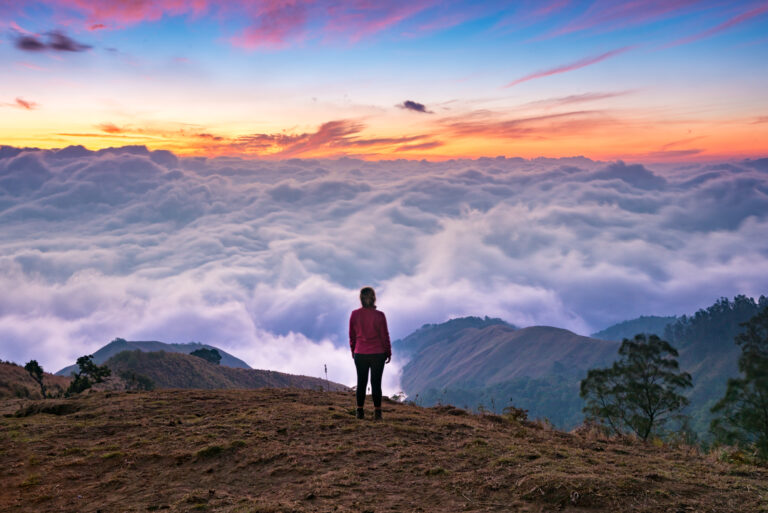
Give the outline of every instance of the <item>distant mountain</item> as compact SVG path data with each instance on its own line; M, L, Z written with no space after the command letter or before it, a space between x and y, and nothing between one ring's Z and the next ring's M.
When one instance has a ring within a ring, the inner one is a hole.
M220 365L230 367L251 369L245 362L222 350L211 345L194 342L186 343L166 343L155 341L127 341L121 338L117 338L93 353L93 361L99 365L104 363L113 356L123 351L129 351L138 350L148 352L154 352L161 351L188 354L196 350L204 348L209 349L216 349L222 357ZM59 371L55 374L63 376L70 376L73 372L77 372L78 368L76 365L71 365Z
M507 327L513 330L518 328L498 318L480 317L471 316L452 319L440 324L426 324L406 337L393 342L393 348L400 355L410 357L422 349L433 344L451 342L458 338L463 330L468 328L481 329L486 327L499 325Z
M583 402L579 395L579 384L589 369L609 366L618 356L619 339L634 337L637 333L654 333L669 341L679 352L680 369L691 373L694 387L685 392L691 402L685 412L691 417L691 428L707 440L712 407L725 393L727 380L738 375L737 362L740 351L733 338L744 329L740 326L768 305L768 298L761 296L758 301L745 296L737 296L732 300L722 298L706 309L700 310L691 316L671 317L647 316L621 323L594 334L593 338L579 336L567 330L547 327L515 328L499 320L474 318L455 319L442 324L426 325L393 345L411 359L403 369L401 384L409 399L425 405L444 403L475 409L479 406L498 411L509 404L529 410L530 417L547 417L556 427L569 428L581 422Z
M666 317L658 316L641 316L641 317L616 324L592 334L590 337L605 340L611 340L621 342L624 338L631 339L636 335L642 333L647 335L654 334L663 337L666 327L677 320L677 316L670 316Z
M113 375L119 376L123 372L128 371L150 379L157 388L202 389L251 389L267 387L278 388L290 387L295 388L341 391L349 390L347 386L317 378L289 374L273 371L229 367L213 364L201 358L185 354L161 351L157 352L147 352L139 350L119 352L104 363L112 370Z
M474 409L480 406L499 412L511 402L515 407L527 409L532 418L546 417L557 426L572 427L581 421L582 402L579 396L579 382L590 368L607 365L616 358L619 343L580 336L564 329L542 326L518 329L502 321L476 318L453 319L443 324L424 326L401 341L395 342L395 347L412 347L411 360L403 369L401 384L409 399L425 405L447 403Z

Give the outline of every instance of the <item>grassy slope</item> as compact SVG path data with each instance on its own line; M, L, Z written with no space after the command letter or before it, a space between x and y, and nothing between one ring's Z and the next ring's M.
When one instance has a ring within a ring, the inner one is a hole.
M0 398L20 397L41 398L39 385L31 377L23 367L3 362L0 362ZM50 393L55 393L59 390L64 390L69 386L70 378L45 373L43 381Z
M538 378L551 376L556 363L571 368L587 369L614 359L618 348L617 343L580 336L564 329L542 326L517 329L501 325L496 325L480 329L468 328L461 331L461 336L445 344L435 344L420 351L404 368L402 382L404 388L410 395L414 391L435 388L462 386L487 386L524 376Z
M579 382L590 368L605 366L616 357L619 343L584 337L560 328L541 326L518 329L508 326L497 324L462 329L446 339L420 347L403 369L401 384L408 396L421 404L428 405L446 403L474 409L480 406L499 412L511 401L514 406L529 410L531 417L548 419L560 428L570 428L580 423L583 417L581 411L583 404L579 396ZM430 329L442 329L443 326L422 328L421 333L426 337L430 335Z
M121 371L129 370L150 378L157 388L188 388L215 389L275 387L316 388L335 390L346 390L345 386L318 378L283 373L274 371L234 368L213 364L198 357L185 354L160 351L156 352L135 351L123 351L109 359L106 364L116 376Z
M358 421L352 416L352 393L264 389L219 391L179 390L138 393L96 393L77 399L44 402L72 404L69 415L35 414L24 417L0 417L0 511L235 511L239 512L346 511L475 511L706 512L768 511L768 470L747 465L730 465L680 449L626 442L612 442L505 421L496 416L473 416L449 407L427 409L386 402L384 422ZM0 401L0 411L13 411L17 405Z

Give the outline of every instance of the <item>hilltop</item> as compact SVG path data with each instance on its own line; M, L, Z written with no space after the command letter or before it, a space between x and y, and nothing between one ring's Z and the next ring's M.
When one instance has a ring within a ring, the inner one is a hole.
M768 470L744 463L733 464L683 448L602 439L589 433L569 434L545 429L534 423L512 421L495 415L472 415L452 407L425 408L386 401L383 422L354 419L352 393L281 389L213 391L179 390L132 393L97 392L75 399L17 404L19 400L0 402L0 410L12 416L0 417L0 512L82 511L361 512L412 511L433 512L478 511L575 512L706 512L763 511L768 490Z
M640 317L618 323L595 333L591 334L592 338L622 342L623 338L632 339L639 333L650 334L655 334L660 337L663 337L666 327L679 319L675 316L640 316Z
M170 353L178 353L189 354L195 350L204 349L214 349L218 351L222 358L220 364L224 366L239 368L250 369L251 367L243 361L224 351L214 346L197 342L181 343L167 343L156 341L127 341L121 338L117 338L110 342L93 353L93 361L97 364L102 364L112 357L123 351L131 351L138 350L146 352L157 352L162 351ZM73 364L56 372L57 375L65 376L69 376L78 370L77 365Z
M115 376L126 370L147 377L153 382L156 388L213 389L231 389L235 388L250 389L265 387L272 387L276 388L289 387L343 391L349 389L344 385L318 378L284 373L275 371L226 367L208 362L198 357L180 353L156 352L147 352L136 350L118 353L105 362Z

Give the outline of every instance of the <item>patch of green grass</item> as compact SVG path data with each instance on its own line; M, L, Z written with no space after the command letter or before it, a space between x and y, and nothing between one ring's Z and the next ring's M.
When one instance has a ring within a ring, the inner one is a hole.
M435 467L428 469L425 471L425 475L430 476L434 476L447 474L448 472L445 468L441 467Z
M20 486L23 487L28 487L35 486L40 484L40 476L36 474L31 474L22 482Z
M203 448L197 451L196 456L199 459L204 459L214 457L219 455L224 452L224 448L218 445L214 445Z
M111 451L113 452L108 452L101 455L100 457L105 460L123 457L127 454L121 451Z
M508 466L512 465L516 463L516 461L513 457L509 456L503 456L498 458L494 463L498 466Z

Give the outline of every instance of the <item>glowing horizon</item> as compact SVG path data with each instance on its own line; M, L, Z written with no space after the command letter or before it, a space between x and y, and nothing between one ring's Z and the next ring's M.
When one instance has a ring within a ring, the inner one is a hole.
M706 161L764 157L768 149L768 76L764 63L768 48L768 6L758 0L724 4L707 1L630 3L555 1L510 7L497 2L440 4L432 1L391 2L381 7L361 0L338 4L322 1L256 1L237 8L205 0L138 2L58 0L42 2L0 3L0 56L7 71L0 87L0 144L44 149L80 145L93 150L136 144L189 156L236 156L266 159L355 157L367 160L416 159L438 160L502 156L522 158L584 156L595 160Z

